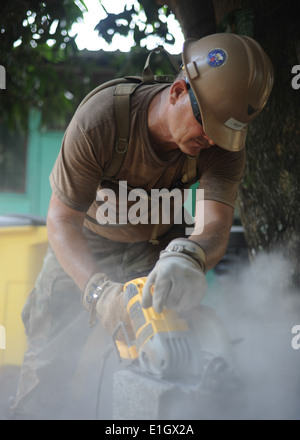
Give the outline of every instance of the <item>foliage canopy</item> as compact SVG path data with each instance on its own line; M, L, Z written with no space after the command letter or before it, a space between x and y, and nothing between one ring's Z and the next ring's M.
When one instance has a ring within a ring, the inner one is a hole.
M1 121L12 128L26 129L28 118L29 108L44 108L46 118L51 113L59 114L70 107L66 94L65 83L69 72L59 68L59 66L67 66L67 59L78 51L75 41L75 37L70 36L70 30L73 23L83 18L84 2L80 0L47 0L43 1L31 0L15 0L10 2L6 1L2 7L0 19L0 63L6 68L6 90L1 90Z

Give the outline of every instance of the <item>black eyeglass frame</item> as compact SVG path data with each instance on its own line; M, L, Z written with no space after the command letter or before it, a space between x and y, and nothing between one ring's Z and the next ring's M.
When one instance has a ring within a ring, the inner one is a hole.
M198 103L194 93L188 80L186 78L185 81L186 82L189 95L193 113L196 119L201 126L203 126L201 115Z

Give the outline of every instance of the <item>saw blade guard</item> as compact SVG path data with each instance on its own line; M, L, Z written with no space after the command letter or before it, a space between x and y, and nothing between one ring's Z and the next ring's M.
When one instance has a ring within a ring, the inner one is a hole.
M222 367L231 370L234 366L231 343L222 322L211 307L203 306L180 315L180 314L172 310L164 309L162 313L158 313L151 307L147 309L142 308L141 303L142 294L146 277L133 280L124 285L124 298L126 307L135 336L135 341L131 341L131 345L134 345L134 356L126 356L137 359L143 371L157 377L162 378L188 380L198 380L204 377L206 373L210 373L212 368L216 370Z

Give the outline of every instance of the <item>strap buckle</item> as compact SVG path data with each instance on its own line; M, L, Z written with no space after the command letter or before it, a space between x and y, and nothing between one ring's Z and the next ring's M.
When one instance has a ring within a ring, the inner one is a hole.
M125 139L120 138L122 139L117 139L115 143L115 151L120 154L125 154L127 152L128 148L128 141L129 140Z

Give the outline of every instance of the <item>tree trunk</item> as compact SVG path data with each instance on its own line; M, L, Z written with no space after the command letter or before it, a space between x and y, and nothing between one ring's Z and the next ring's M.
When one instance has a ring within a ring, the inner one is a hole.
M218 13L220 6L223 14L233 7L233 3L243 8L253 8L255 17L254 24L254 37L262 46L270 57L274 67L275 80L273 90L269 102L257 119L250 124L247 140L247 160L245 176L240 187L239 204L242 221L244 226L249 249L253 255L262 250L266 251L279 250L289 260L292 269L294 282L299 285L300 275L300 223L299 219L300 207L300 147L299 143L300 127L300 91L292 87L292 67L300 63L297 57L300 39L297 0L259 0L251 1L243 0L239 2L214 0L218 22L222 14Z
M213 4L213 0L183 0L185 1L177 0L160 0L156 2L159 4L167 5L173 13L180 24L183 34L185 39L192 38L201 38L205 36L216 32L215 16Z

